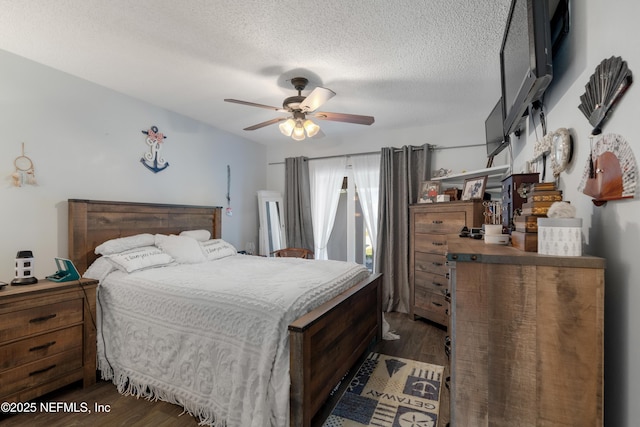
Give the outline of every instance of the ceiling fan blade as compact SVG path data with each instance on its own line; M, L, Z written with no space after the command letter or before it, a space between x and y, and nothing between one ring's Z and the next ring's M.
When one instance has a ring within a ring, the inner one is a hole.
M282 118L277 118L254 125L243 129L243 130L248 131L250 131L262 128L282 121L287 120L287 117L280 117Z
M370 116L359 115L339 113L325 112L317 112L313 114L313 117L321 120L325 120L342 122L358 124L366 125L370 125L374 123L374 117Z
M300 107L303 112L312 112L314 111L334 96L337 94L331 90L326 88L320 87L316 87L304 100L300 105Z
M237 103L238 104L256 107L263 108L275 111L282 112L288 112L288 111L279 107L277 107L261 104L250 102L233 99L224 99L225 102Z

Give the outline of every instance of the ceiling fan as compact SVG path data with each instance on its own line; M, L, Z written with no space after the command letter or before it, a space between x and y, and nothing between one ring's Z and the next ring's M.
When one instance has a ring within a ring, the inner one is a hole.
M374 117L361 115L317 111L323 104L336 95L332 90L317 86L310 94L305 97L301 93L308 84L308 79L301 77L295 77L290 81L299 94L284 99L282 108L233 99L224 99L224 101L234 103L273 110L277 112L289 113L289 116L272 119L246 128L243 130L250 131L278 123L281 133L298 141L304 140L306 136L310 138L318 134L321 128L306 116L321 120L325 120L367 125L371 125L374 121Z

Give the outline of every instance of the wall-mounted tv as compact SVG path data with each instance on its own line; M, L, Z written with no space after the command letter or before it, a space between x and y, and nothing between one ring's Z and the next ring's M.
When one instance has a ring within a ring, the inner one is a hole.
M508 135L521 129L530 104L541 99L553 76L552 57L552 49L550 35L550 20L547 0L512 0L500 52L501 81L504 116L504 134Z
M496 155L509 145L510 140L508 135L504 136L503 125L503 108L502 97L494 107L485 121L486 143L487 157L490 158Z

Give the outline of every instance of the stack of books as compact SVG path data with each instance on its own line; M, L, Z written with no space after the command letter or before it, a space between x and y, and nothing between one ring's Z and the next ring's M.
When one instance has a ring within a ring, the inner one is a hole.
M547 217L547 212L553 203L563 200L562 191L557 189L554 182L547 182L532 184L530 190L527 194L527 201L522 204L522 210L520 215L514 216L514 221L515 229L512 233L512 242L513 246L521 250L532 252L536 252L538 244L537 239L538 225L536 220L540 217Z

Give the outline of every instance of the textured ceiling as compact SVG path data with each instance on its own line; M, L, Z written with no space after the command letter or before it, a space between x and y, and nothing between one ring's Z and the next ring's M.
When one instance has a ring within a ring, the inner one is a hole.
M0 0L0 48L131 96L210 124L218 128L267 145L288 143L275 125L252 131L242 131L245 127L283 115L267 110L223 102L223 98L233 98L280 107L284 98L297 94L288 80L299 75L311 80L305 95L315 86L328 87L338 94L320 110L374 116L376 120L372 126L319 121L326 138L347 138L350 133L402 128L410 126L448 123L464 117L483 121L499 97L499 50L510 0L332 0L318 1L296 0L215 1L207 0Z

